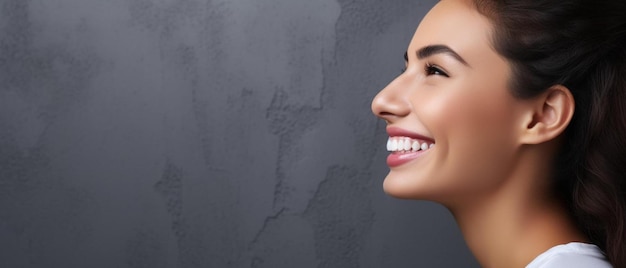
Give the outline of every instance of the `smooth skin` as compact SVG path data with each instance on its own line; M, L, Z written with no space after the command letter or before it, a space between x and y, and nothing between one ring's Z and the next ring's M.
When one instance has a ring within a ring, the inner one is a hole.
M408 48L406 71L394 80L375 97L372 103L373 113L387 122L389 127L402 128L434 139L436 146L415 159L398 167L392 167L384 182L384 191L397 198L431 200L443 204L451 211L458 223L469 247L483 267L523 267L544 251L554 246L576 241L583 242L587 240L576 228L563 207L550 192L551 165L559 145L559 138L571 120L575 109L572 95L566 87L559 85L552 86L539 96L529 99L520 99L513 96L510 89L511 65L494 50L491 42L492 26L490 21L479 13L469 0L442 0L421 21ZM425 53L425 47L436 48Z

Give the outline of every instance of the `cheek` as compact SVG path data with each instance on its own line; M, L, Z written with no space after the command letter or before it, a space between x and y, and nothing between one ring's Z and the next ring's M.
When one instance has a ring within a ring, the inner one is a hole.
M461 180L472 184L476 187L484 188L484 186L493 184L493 179L500 179L506 173L507 159L512 159L514 146L513 139L513 114L511 106L511 98L508 93L498 89L458 87L433 95L430 100L425 99L421 110L425 122L437 139L439 153L433 169L446 180L450 180L460 187L466 187L467 183L457 183Z
M444 139L450 137L450 142L459 142L465 140L471 140L495 137L503 137L511 131L513 115L511 97L502 89L490 89L486 88L482 89L466 88L462 88L445 89L437 95L433 94L421 104L421 110L419 114L422 114L427 123L434 128L432 131L441 131Z

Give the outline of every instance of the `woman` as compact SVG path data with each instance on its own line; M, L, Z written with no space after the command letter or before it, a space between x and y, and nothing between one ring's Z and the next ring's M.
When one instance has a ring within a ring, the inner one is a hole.
M626 1L486 0L442 0L430 11L419 25L407 51L405 71L376 96L372 104L373 113L387 122L390 172L383 183L387 194L400 198L432 200L441 203L451 211L459 225L469 247L483 267L626 267L626 14Z

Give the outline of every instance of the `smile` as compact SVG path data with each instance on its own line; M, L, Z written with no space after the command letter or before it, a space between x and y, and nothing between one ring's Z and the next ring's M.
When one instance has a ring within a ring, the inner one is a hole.
M392 152L406 153L411 152L425 151L429 149L434 147L435 145L434 143L416 139L414 139L407 137L389 137L387 144L387 151Z
M429 151L436 146L434 142L418 139L411 138L403 136L392 136L388 138L387 146L387 150L391 152L387 159L388 166L392 168L400 166L412 161L418 158Z

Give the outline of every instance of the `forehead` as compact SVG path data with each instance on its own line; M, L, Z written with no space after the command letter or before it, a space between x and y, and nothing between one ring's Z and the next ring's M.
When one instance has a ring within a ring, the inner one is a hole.
M479 54L476 56L481 57L480 54L491 53L496 54L490 43L490 35L492 26L489 20L478 12L470 1L464 0L443 0L433 7L421 22L411 42L409 50L413 51L417 50L424 46L436 44L443 44L448 46L464 57L471 65L472 58L472 54Z

